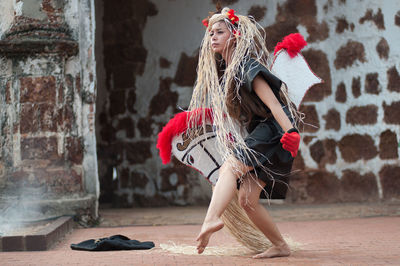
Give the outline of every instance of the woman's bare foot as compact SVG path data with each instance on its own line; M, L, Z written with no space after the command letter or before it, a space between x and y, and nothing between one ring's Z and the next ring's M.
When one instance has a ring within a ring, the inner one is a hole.
M290 248L285 242L285 244L278 246L273 246L264 252L256 255L252 257L256 259L265 258L282 257L289 256L290 254Z
M203 223L201 231L196 239L199 243L198 242L197 248L198 254L202 254L205 249L209 241L210 236L215 232L223 228L224 224L223 224L222 220L218 219L213 221Z

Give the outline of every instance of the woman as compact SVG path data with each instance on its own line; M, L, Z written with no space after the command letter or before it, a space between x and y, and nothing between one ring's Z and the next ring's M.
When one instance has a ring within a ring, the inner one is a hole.
M271 242L273 246L264 252L253 257L255 258L290 256L290 249L266 210L258 201L260 194L270 179L275 180L290 173L291 166L298 149L300 137L293 124L293 117L297 117L297 113L287 96L286 88L279 79L269 72L265 66L268 62L268 51L265 46L265 41L257 27L256 22L247 16L235 15L235 11L227 7L202 22L207 28L199 55L198 75L189 110L195 110L199 108L212 107L219 149L224 160L202 228L197 238L198 243L197 250L200 255L208 244L210 236L224 226L220 217L235 194L239 182L239 202L253 222ZM243 138L244 127L249 134Z

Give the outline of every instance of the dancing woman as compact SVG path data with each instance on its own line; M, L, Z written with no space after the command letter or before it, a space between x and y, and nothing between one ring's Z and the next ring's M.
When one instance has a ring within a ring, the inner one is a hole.
M258 258L284 256L290 256L290 249L265 208L259 204L260 193L267 193L264 188L269 181L276 180L290 173L293 160L299 147L300 137L296 128L297 112L287 95L286 86L268 70L269 54L265 44L265 39L256 22L251 17L236 15L233 9L225 8L202 22L207 28L200 50L197 78L189 109L212 108L218 143L218 148L224 162L219 171L219 178L214 190L208 210L200 232L197 238L198 244L197 249L199 254L203 252L209 241L210 236L224 226L220 217L234 196L239 185L239 202L251 220L272 243L272 247L253 257ZM246 137L244 131L248 133Z

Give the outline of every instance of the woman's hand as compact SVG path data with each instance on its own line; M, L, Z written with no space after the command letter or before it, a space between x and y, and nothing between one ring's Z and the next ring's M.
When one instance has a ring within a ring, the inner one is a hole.
M282 144L283 149L284 149L290 152L293 158L296 157L299 147L300 140L300 136L298 132L295 128L291 128L291 129L286 132L285 132L280 141Z

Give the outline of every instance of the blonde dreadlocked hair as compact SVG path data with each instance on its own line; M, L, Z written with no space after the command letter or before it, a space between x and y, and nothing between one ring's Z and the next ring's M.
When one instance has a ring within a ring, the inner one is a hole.
M226 7L219 13L212 15L208 22L208 26L201 44L199 55L199 60L197 70L197 76L191 101L189 107L189 111L207 108L213 109L213 122L216 127L217 140L219 153L221 154L223 161L229 161L233 163L233 158L243 156L249 157L256 152L246 146L243 136L244 132L243 125L240 120L240 108L242 99L239 93L245 74L245 65L250 59L254 59L265 66L269 66L269 53L265 44L264 31L252 17L236 15L239 19L237 23L233 23L229 20L228 13L230 9ZM221 71L220 65L217 61L217 57L211 47L211 38L209 31L214 24L221 21L225 22L231 33L231 39L236 38L236 44L231 55L230 62L223 71L223 75L219 75ZM286 87L282 85L281 92L281 100L288 105L291 113L295 118L297 113L288 97ZM197 125L198 118L205 117L205 112L199 116L193 116L189 118L189 125ZM236 171L242 171L234 167Z

